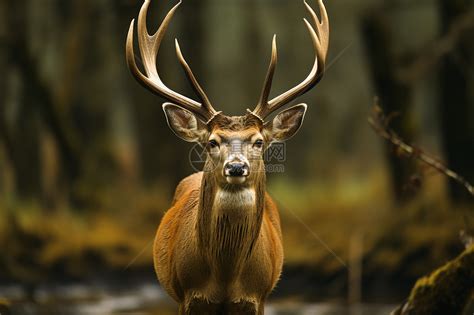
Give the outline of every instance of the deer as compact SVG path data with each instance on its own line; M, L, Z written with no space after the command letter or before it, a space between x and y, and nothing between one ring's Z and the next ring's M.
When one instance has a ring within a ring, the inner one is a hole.
M179 314L264 314L265 301L273 290L280 278L283 264L283 248L279 214L276 204L266 191L266 178L264 152L275 143L283 142L293 137L302 125L307 108L307 104L299 104L277 113L273 120L267 121L268 117L318 84L324 74L329 44L329 22L327 12L322 0L317 0L320 18L308 3L304 3L313 23L303 19L311 37L315 55L314 64L309 74L302 82L276 97L270 99L271 88L277 62L276 34L273 38L270 63L261 94L254 110L247 110L243 116L227 116L214 108L183 55L177 38L175 44L177 57L199 101L189 98L167 87L160 77L157 65L157 55L169 24L181 1L170 10L154 35L148 33L146 21L150 0L145 0L140 10L137 23L138 42L143 70L138 67L134 50L135 19L131 21L126 42L126 58L129 69L138 82L153 93L167 100L162 106L169 128L182 140L200 145L205 151L206 160L202 171L183 179L177 186L171 207L164 215L158 228L153 247L154 268L159 282L164 289L178 304Z

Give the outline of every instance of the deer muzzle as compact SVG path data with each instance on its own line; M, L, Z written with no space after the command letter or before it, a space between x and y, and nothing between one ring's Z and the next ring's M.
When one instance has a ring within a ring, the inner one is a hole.
M223 171L228 183L233 184L240 184L244 183L250 172L250 167L249 162L245 155L241 153L242 148L241 146L237 146L236 143L232 143L232 149L231 153L224 164Z

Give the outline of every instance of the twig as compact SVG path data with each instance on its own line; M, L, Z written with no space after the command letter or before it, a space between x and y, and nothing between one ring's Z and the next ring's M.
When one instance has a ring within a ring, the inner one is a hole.
M377 98L376 100L371 115L368 120L369 123L378 135L390 142L398 149L405 153L409 157L415 158L455 181L464 186L469 193L474 197L474 187L464 178L455 172L447 168L439 159L428 154L421 149L405 143L401 137L389 127L389 122L391 115L386 116L379 104Z

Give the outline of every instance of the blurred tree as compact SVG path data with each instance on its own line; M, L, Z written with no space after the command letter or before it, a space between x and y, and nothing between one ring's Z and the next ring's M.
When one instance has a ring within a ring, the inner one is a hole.
M51 52L45 49L46 45L42 42L36 57L28 57L34 61L30 66L30 71L34 71L36 84L43 96L40 105L41 117L45 128L50 132L59 153L60 169L57 179L49 179L56 184L56 195L62 199L78 202L73 187L80 177L82 169L81 151L79 137L70 117L70 103L77 89L77 76L82 63L80 44L84 31L85 5L81 5L82 1L76 1L53 6L57 9L51 12L42 9L40 15L42 19L37 22L28 20L24 22L30 24L32 29L39 30L43 29L42 25L47 18L51 19L53 25L62 31L55 30L52 44L60 49L61 53L52 66L52 71L44 71L43 66L46 59ZM31 42L35 36L46 37L44 33L35 33L30 35ZM77 14L73 20L65 18L73 11ZM52 202L57 203L58 199Z
M112 19L96 19L95 16L103 15L102 8L103 2L92 3L77 0L69 2L55 1L49 6L38 6L27 1L6 1L7 14L5 21L7 30L4 37L6 44L0 58L7 70L7 84L2 84L1 96L3 101L0 118L0 128L1 138L14 170L16 186L19 196L26 198L40 195L42 191L40 177L39 137L45 129L51 134L60 156L61 170L57 184L60 194L75 205L84 208L97 201L99 188L106 188L110 182L115 165L111 147L109 119L109 104L115 100L108 91L115 88L105 76L111 72L106 61L114 59L106 56L120 54L108 46L103 33L92 30L107 28ZM84 49L91 45L95 49ZM44 39L38 43L37 37ZM115 33L115 29L108 27Z
M6 15L6 4L3 0L0 4L0 21L3 21L0 24L0 69L3 69L4 75L0 76L0 144L4 149L4 155L8 154L12 151L11 146L12 146L11 141L7 133L6 118L6 111L7 79L8 49L7 34ZM6 167L5 165L0 165L0 171L3 175ZM5 159L12 160L7 155L2 158ZM2 193L5 192L3 185L0 189ZM3 160L0 162L5 164L8 162Z
M1 57L4 71L2 78L8 82L0 82L2 87L1 98L0 131L4 146L13 168L14 178L18 197L27 199L39 197L41 190L40 184L39 137L39 125L37 107L37 102L41 100L42 95L36 84L34 74L30 72L30 65L31 61L28 57L28 30L26 21L26 5L24 1L7 1L5 12L9 12L2 21L7 25L3 40L6 45Z
M408 83L401 80L398 75L398 69L401 65L400 58L395 52L396 44L393 39L393 32L389 17L386 14L391 11L383 7L372 11L364 17L362 29L364 37L365 46L369 61L370 70L377 95L380 99L380 103L386 113L390 113L392 115L391 125L408 143L412 143L415 134L413 117L411 109L413 97L412 86ZM399 156L399 152L394 152L394 147L390 144L386 144L386 155L388 159L393 188L395 193L396 200L400 202L408 201L414 197L414 193L408 193L406 188L415 171L415 162L410 159L404 159Z
M66 4L56 6L64 9L60 17L66 17L67 31L62 34L62 39L65 43L63 64L60 65L61 77L65 82L59 91L59 99L62 110L65 114L63 119L68 123L69 131L75 135L74 143L77 149L77 155L80 161L81 172L79 178L73 182L73 191L72 200L76 206L83 209L100 207L104 191L110 187L117 167L115 158L113 155L110 122L111 113L109 108L113 108L121 94L114 95L108 91L115 88L114 84L119 78L110 79L109 75L113 72L108 63L114 58L114 52L109 45L111 33L113 13L107 11L108 15L104 15L104 8L109 1L86 2L81 0L75 0Z
M474 26L471 25L470 29L466 31L456 45L452 52L443 57L440 71L439 108L442 130L442 142L449 166L472 182L474 178L474 96L473 92L474 74L472 70L474 65ZM460 18L474 9L473 0L439 0L438 4L440 13L442 34L447 34ZM473 202L472 196L467 193L463 187L454 182L450 182L449 187L453 202Z

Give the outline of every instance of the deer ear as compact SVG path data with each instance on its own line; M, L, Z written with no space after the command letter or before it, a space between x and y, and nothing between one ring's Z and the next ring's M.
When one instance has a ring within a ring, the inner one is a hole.
M164 103L163 108L168 124L172 131L180 138L188 142L194 142L203 143L206 139L208 132L207 126L192 113L189 111L174 104L168 103Z
M265 132L269 137L272 142L282 142L287 140L294 136L298 131L302 125L307 108L307 104L299 104L279 113L273 120L272 122L265 125Z

